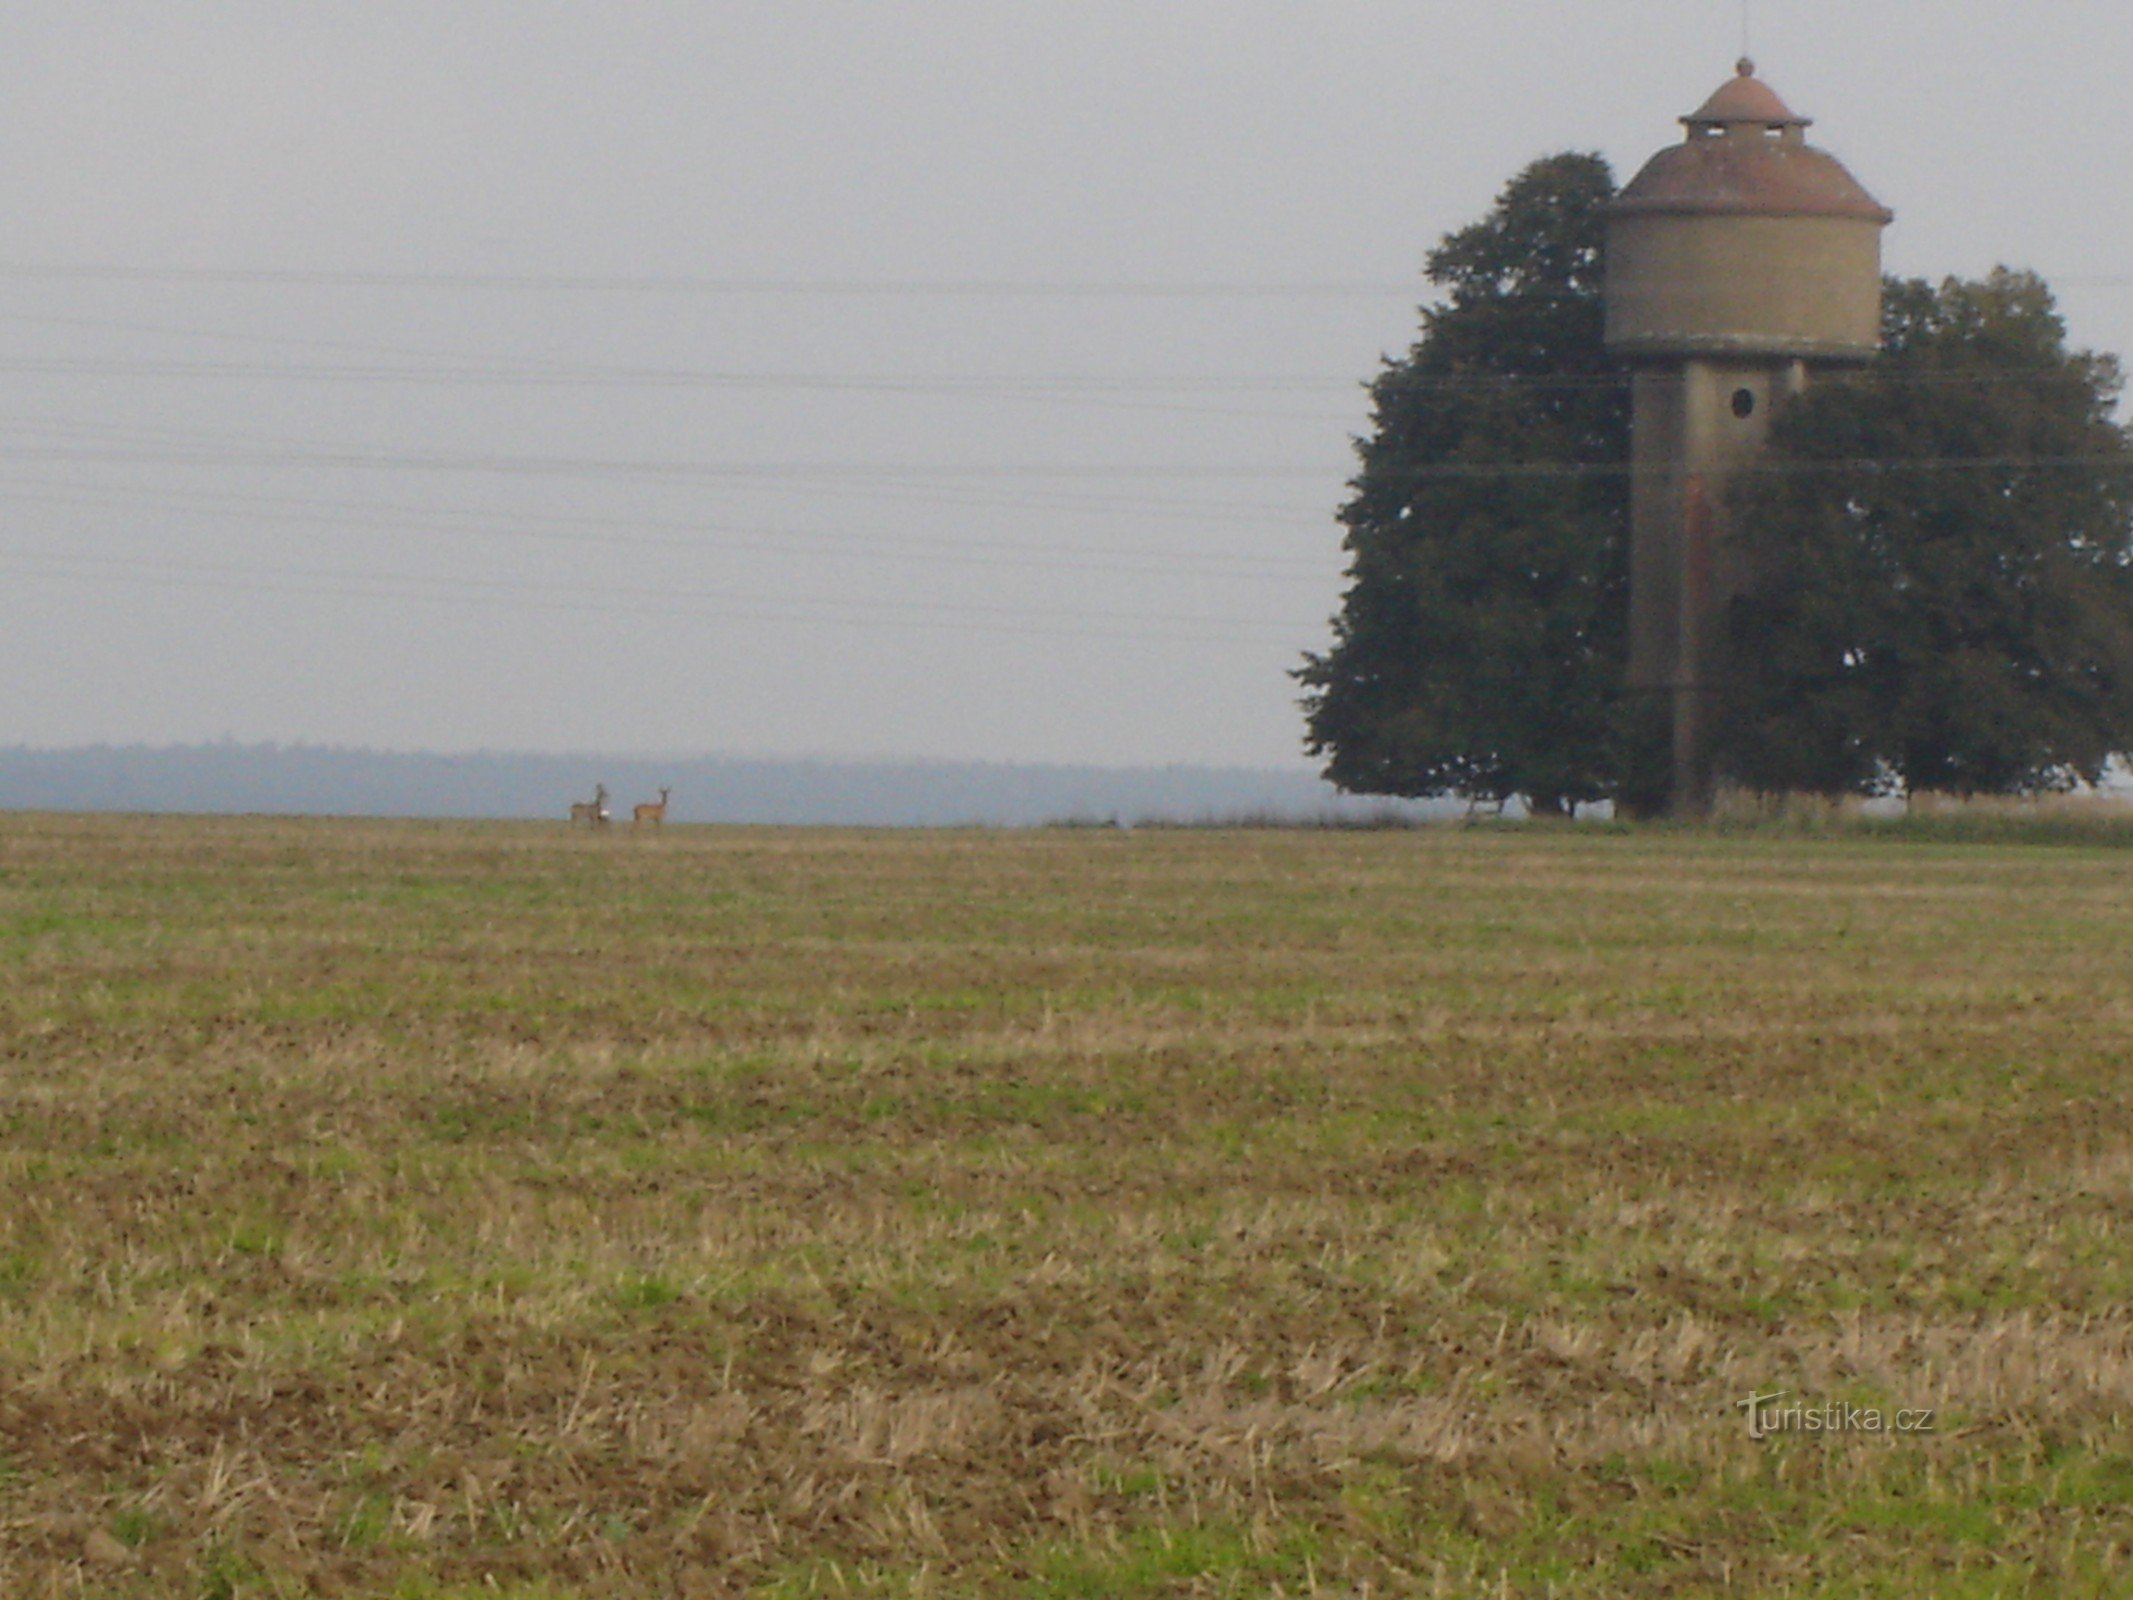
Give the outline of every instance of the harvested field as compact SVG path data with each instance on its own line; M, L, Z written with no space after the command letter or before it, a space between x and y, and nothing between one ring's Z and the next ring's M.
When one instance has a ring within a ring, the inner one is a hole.
M1582 831L856 833L681 829L638 839L554 827L14 817L0 825L0 1594L43 1597L873 1595L2108 1596L2133 1589L2133 850ZM1855 1428L1751 1438L1741 1400L1775 1392ZM1863 1431L1902 1412L1931 1411L1930 1431Z

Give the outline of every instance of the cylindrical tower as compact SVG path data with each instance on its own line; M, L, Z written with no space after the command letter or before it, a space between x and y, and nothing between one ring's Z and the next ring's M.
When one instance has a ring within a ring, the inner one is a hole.
M1714 716L1724 671L1722 624L1728 604L1753 578L1753 554L1728 514L1728 477L1762 448L1774 403L1804 387L1817 366L1872 360L1880 338L1880 238L1892 216L1834 158L1805 143L1808 120L1793 114L1744 59L1735 76L1684 122L1688 137L1655 156L1615 201L1609 219L1605 294L1608 347L1633 366L1630 688L1664 697L1672 723L1671 799L1676 811L1700 811L1710 799Z

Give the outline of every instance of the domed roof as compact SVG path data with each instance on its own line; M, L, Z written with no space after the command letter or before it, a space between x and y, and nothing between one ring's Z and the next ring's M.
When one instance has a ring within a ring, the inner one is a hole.
M1894 218L1834 157L1804 142L1808 119L1793 114L1778 95L1753 75L1753 63L1743 60L1736 74L1696 112L1682 119L1689 129L1686 141L1660 151L1622 191L1611 209L1618 215L1665 213L1837 217L1887 223Z
M1736 75L1712 95L1699 110L1681 120L1693 127L1718 127L1741 123L1752 123L1770 127L1809 126L1812 119L1796 116L1769 86L1756 77L1754 62L1744 57L1736 66Z

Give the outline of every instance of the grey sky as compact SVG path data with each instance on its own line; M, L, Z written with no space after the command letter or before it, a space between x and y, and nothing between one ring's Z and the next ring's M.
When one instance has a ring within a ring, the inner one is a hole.
M2 744L236 737L388 746L1300 763L1290 666L1323 635L1339 593L1338 504L1374 361L1411 339L1421 254L1537 154L1598 148L1625 179L1728 72L1741 40L1739 0L1238 3L547 3L513 0L29 4L0 32L0 498ZM1910 6L1756 0L1755 51L1766 77L1899 218L1887 241L1893 270L1975 273L2002 259L2046 272L2081 343L2133 351L2133 209L2120 201L2133 11L2097 0Z

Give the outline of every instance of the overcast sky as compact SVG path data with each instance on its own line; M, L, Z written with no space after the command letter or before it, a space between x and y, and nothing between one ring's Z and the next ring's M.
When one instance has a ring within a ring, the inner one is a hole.
M377 0L16 3L0 31L0 573L0 744L225 738L390 747L1301 764L1291 666L1322 642L1341 587L1337 506L1375 362L1412 339L1422 255L1532 157L1569 147L1602 151L1625 180L1730 71L1742 39L1740 0L1131 0L940 0L908 5L752 0ZM2078 343L2133 351L2133 218L2119 170L2133 139L2133 9L2121 4L1755 0L1754 49L1764 75L1897 217L1888 265L1929 275L2029 264L2056 283Z

